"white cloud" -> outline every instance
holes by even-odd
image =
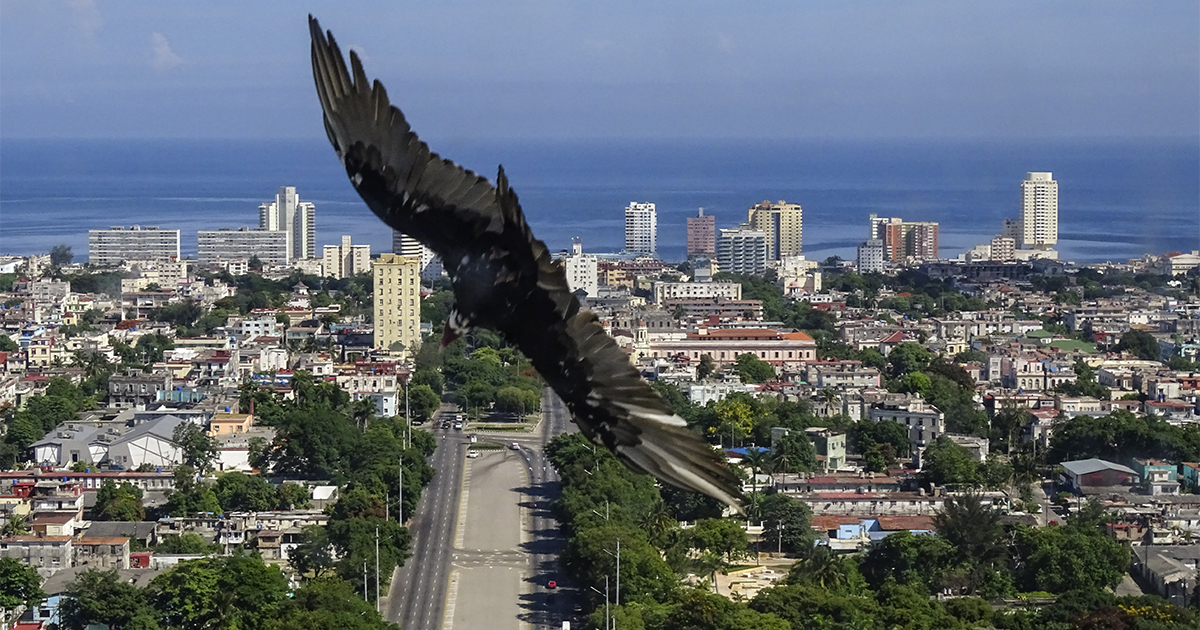
[[[154,57],[152,63],[154,68],[159,71],[167,71],[179,65],[182,61],[180,57],[172,50],[166,37],[159,32],[152,32],[150,39]]]

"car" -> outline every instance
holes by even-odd
[[[512,450],[520,450],[521,448],[520,444],[515,442],[510,444],[509,448]]]
[[[469,458],[475,458],[479,457],[479,451],[475,450],[469,450],[467,454],[468,459]]]
[[[456,422],[454,425],[454,429],[457,430],[461,431],[463,428],[463,426],[461,422]]]
[[[557,584],[555,580],[549,580],[547,584],[547,588],[552,590],[557,588]]]
[[[441,426],[442,429],[449,429],[451,425],[452,424],[448,421],[444,421]]]

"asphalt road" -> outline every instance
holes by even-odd
[[[450,578],[463,484],[464,453],[468,444],[467,431],[440,430],[440,415],[453,412],[444,405],[431,425],[440,445],[429,461],[436,472],[408,525],[413,536],[412,556],[393,576],[387,601],[386,620],[398,623],[406,630],[441,630],[446,612],[447,593],[456,601],[461,587],[473,590],[481,573],[464,572],[451,584]],[[516,490],[524,496],[528,531],[517,549],[526,554],[526,570],[521,573],[525,582],[520,589],[518,619],[533,628],[560,628],[562,620],[570,617],[576,595],[557,570],[557,554],[565,543],[557,522],[550,513],[550,503],[559,493],[559,479],[541,451],[544,444],[558,434],[576,430],[565,405],[547,389],[543,397],[543,419],[536,434],[480,434],[480,438],[510,444],[517,441],[522,449],[510,453],[518,456],[525,469],[528,484]],[[503,555],[495,560],[520,562],[511,552],[498,551]],[[553,594],[547,588],[548,580],[556,580],[560,586]],[[462,561],[477,560],[463,555]]]
[[[430,427],[440,443],[429,461],[436,473],[423,493],[415,515],[407,522],[413,538],[411,557],[394,574],[388,593],[386,620],[400,624],[406,630],[439,630],[442,626],[453,539],[457,522],[461,488],[463,455],[468,440],[462,431],[440,429],[441,414],[449,412],[450,406],[443,405]]]

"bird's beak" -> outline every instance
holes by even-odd
[[[460,334],[455,331],[448,322],[444,325],[443,334],[440,345],[443,350],[449,345],[459,338]]]

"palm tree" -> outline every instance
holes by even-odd
[[[839,399],[839,394],[836,389],[829,387],[820,389],[820,400],[824,403],[827,415],[836,415],[830,412],[830,410]]]
[[[765,468],[768,462],[766,453],[758,448],[749,448],[743,460],[743,465],[750,468],[752,476],[752,491],[757,491],[757,473]]]
[[[31,531],[23,516],[14,514],[9,516],[7,520],[0,528],[0,537],[10,537],[26,535]]]
[[[797,564],[798,573],[810,582],[824,588],[830,588],[845,585],[847,577],[844,566],[841,559],[826,545],[813,546],[804,559]]]
[[[646,532],[651,542],[661,547],[669,532],[678,527],[678,523],[664,503],[660,501],[656,503],[652,509],[641,515],[638,521],[639,526]]]

